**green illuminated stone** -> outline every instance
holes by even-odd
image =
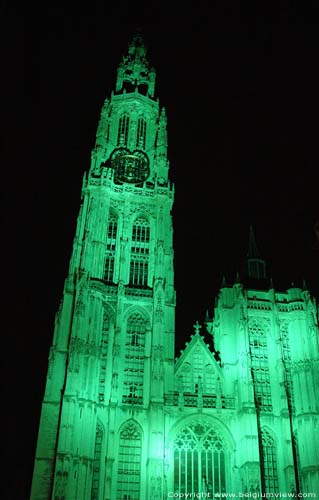
[[[238,278],[232,286],[223,282],[211,319],[207,317],[206,326],[221,360],[212,352],[200,334],[201,326],[197,321],[190,341],[176,361],[174,352],[175,302],[171,211],[175,193],[168,177],[166,114],[154,98],[155,72],[146,61],[146,50],[140,36],[135,36],[118,70],[116,90],[103,105],[88,173],[83,180],[82,198],[71,260],[60,309],[57,313],[40,424],[31,495],[31,500],[160,500],[188,493],[211,495],[224,493],[319,492],[318,441],[318,330],[315,304],[307,291],[295,287],[283,292],[245,289]],[[255,279],[265,279],[265,263],[257,254],[254,237],[251,232],[248,259],[248,274]]]

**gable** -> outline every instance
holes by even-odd
[[[213,355],[209,350],[207,345],[203,341],[202,336],[196,335],[183,353],[176,366],[175,378],[176,388],[179,392],[188,393],[195,393],[200,392],[203,394],[215,394],[221,391],[221,370],[216,361]]]

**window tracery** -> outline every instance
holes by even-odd
[[[123,403],[142,404],[143,400],[143,382],[144,374],[145,344],[146,322],[145,318],[139,313],[135,313],[129,317],[127,324],[126,338],[125,343],[125,353],[124,376],[123,399]]]
[[[97,422],[95,441],[93,466],[92,483],[91,500],[98,500],[100,475],[101,463],[101,453],[103,437],[103,433],[101,425]]]
[[[101,345],[100,371],[99,382],[99,400],[100,402],[104,401],[105,397],[105,388],[107,360],[108,340],[110,324],[110,320],[108,315],[104,309],[103,314],[102,326]]]
[[[129,117],[126,113],[120,117],[119,121],[118,134],[117,145],[124,146],[126,146],[128,142],[129,120]]]
[[[117,218],[115,214],[110,214],[107,230],[106,247],[106,254],[104,272],[104,280],[109,282],[113,281],[114,275],[115,256],[117,235],[118,222]]]
[[[277,465],[276,448],[274,440],[266,430],[262,430],[262,447],[263,451],[264,471],[264,477],[265,489],[266,493],[278,492],[278,482]]]
[[[291,369],[291,350],[289,338],[288,326],[288,322],[284,321],[280,326],[281,338],[282,348],[283,362],[284,368],[285,374],[284,372],[286,386],[286,390],[289,408],[293,409],[294,405],[293,390],[292,376]]]
[[[272,404],[270,380],[268,358],[267,331],[261,323],[256,321],[251,321],[249,324],[249,344],[251,359],[251,367],[253,379],[255,394],[258,406],[262,411],[271,412],[272,410]]]
[[[222,439],[216,430],[200,423],[193,422],[178,432],[174,441],[174,492],[179,494],[184,493],[200,493],[204,492],[208,493],[213,497],[214,495],[226,492],[226,476],[225,447]]]
[[[208,395],[213,395],[216,391],[216,374],[212,364],[208,362],[201,349],[195,349],[188,361],[190,362],[184,362],[179,372],[182,378],[182,389],[184,393],[194,393],[196,385],[200,382],[202,386],[202,393]]]
[[[120,434],[119,445],[117,479],[117,500],[129,499],[130,500],[140,500],[141,465],[142,436],[140,431],[134,422],[130,422],[125,425]]]
[[[131,250],[130,273],[129,281],[131,285],[145,287],[147,286],[148,276],[149,251],[150,243],[150,227],[146,217],[138,217],[133,224],[132,233]]]
[[[137,125],[137,130],[136,147],[140,149],[145,149],[146,143],[146,121],[144,118],[140,117],[138,120]]]

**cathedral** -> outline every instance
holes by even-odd
[[[41,414],[31,493],[31,500],[161,500],[169,498],[226,498],[319,495],[319,415],[318,390],[319,368],[318,328],[316,304],[306,287],[277,292],[266,278],[265,264],[258,254],[252,229],[246,266],[246,281],[237,278],[233,284],[222,283],[214,308],[206,315],[205,326],[214,346],[213,350],[201,334],[202,325],[195,323],[194,332],[177,359],[174,352],[175,308],[173,230],[171,213],[174,200],[174,187],[170,181],[167,153],[167,123],[165,111],[155,96],[155,70],[149,65],[142,37],[135,34],[118,68],[115,89],[102,107],[88,174],[84,174],[81,203],[68,274],[56,319]]]

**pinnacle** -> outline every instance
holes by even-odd
[[[250,258],[257,258],[259,257],[259,253],[257,247],[254,231],[252,225],[250,225],[249,234],[249,239],[248,252],[247,256]]]

